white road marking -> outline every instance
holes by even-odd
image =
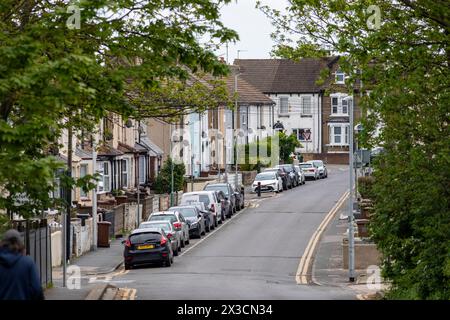
[[[328,224],[332,219],[337,211],[338,211],[349,195],[349,191],[346,191],[341,197],[338,201],[329,212],[312,236],[310,240],[300,261],[297,271],[296,276],[296,280],[297,284],[308,284],[307,278],[307,274],[312,257],[318,242],[323,232],[326,228]]]

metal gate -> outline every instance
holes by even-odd
[[[20,233],[25,246],[26,254],[30,256],[36,264],[41,283],[46,288],[52,281],[51,239],[51,236],[48,224],[46,219],[37,219],[35,220],[31,220],[13,221],[13,228],[17,229]]]

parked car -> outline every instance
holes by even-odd
[[[139,225],[138,229],[145,229],[150,228],[155,229],[161,228],[165,233],[167,237],[170,241],[172,245],[172,247],[173,255],[177,256],[181,249],[182,238],[180,233],[176,231],[176,229],[171,221],[151,221],[149,222],[144,222]]]
[[[162,228],[146,228],[144,229],[136,229],[123,241],[124,247],[124,263],[125,269],[129,270],[134,266],[155,263],[160,263],[169,268],[173,262],[173,253],[172,244]]]
[[[282,183],[283,190],[286,190],[292,188],[292,184],[290,176],[288,172],[287,172],[282,168],[268,168],[263,171],[265,172],[277,172],[280,177],[282,178],[283,184]]]
[[[202,202],[192,202],[191,205],[196,206],[198,210],[202,213],[205,220],[205,226],[206,232],[210,232],[213,228],[214,230],[214,217],[211,211],[206,208],[204,203]]]
[[[284,169],[289,175],[291,179],[292,183],[292,187],[295,187],[299,185],[300,184],[299,180],[299,176],[296,171],[293,164],[284,164],[282,165],[278,165],[275,167]]]
[[[300,163],[299,165],[302,169],[304,173],[306,178],[310,178],[316,180],[320,177],[319,176],[318,168],[316,168],[312,163],[306,162],[302,162],[304,163]]]
[[[217,198],[216,192],[212,191],[198,191],[194,192],[183,193],[181,201],[181,205],[188,205],[194,202],[203,202],[208,210],[209,210],[213,213],[214,227],[218,226],[218,222],[222,220],[222,204]]]
[[[323,162],[322,160],[313,160],[309,161],[306,162],[310,163],[313,163],[316,168],[318,168],[319,173],[319,177],[322,178],[327,178],[328,174],[326,166]]]
[[[302,168],[298,165],[294,165],[294,167],[298,174],[299,174],[300,184],[304,185],[306,182],[305,174],[304,173]]]
[[[270,191],[278,193],[279,192],[283,190],[283,182],[281,178],[278,174],[277,172],[263,172],[258,174],[257,175],[253,183],[252,184],[252,190],[253,192],[257,192],[258,187],[258,183],[260,183],[261,187],[261,192],[266,191]]]
[[[228,200],[223,192],[218,190],[216,190],[214,191],[218,200],[221,204],[221,219],[219,222],[220,225],[226,218],[226,217],[230,217],[232,216],[228,214],[231,210],[232,212],[231,206],[231,202]]]
[[[226,207],[227,205],[227,210],[225,211],[227,216],[230,217],[237,211],[236,196],[234,193],[232,185],[229,183],[215,183],[211,184],[207,184],[204,188],[205,191],[222,191],[224,194],[227,202]]]
[[[233,190],[236,198],[237,206],[238,207],[236,207],[238,211],[244,208],[245,206],[245,191],[244,187],[238,187],[236,190],[233,186]]]
[[[189,244],[190,240],[189,233],[189,227],[186,221],[181,213],[176,211],[164,211],[162,212],[156,212],[151,214],[147,220],[148,221],[154,221],[169,220],[173,223],[175,228],[176,228],[177,232],[181,233],[182,244],[181,247],[185,247],[186,244]]]
[[[173,207],[169,208],[169,211],[177,211],[181,213],[187,222],[189,226],[189,232],[190,236],[195,236],[199,238],[206,233],[205,219],[203,215],[199,209],[195,206],[179,206],[177,207]]]

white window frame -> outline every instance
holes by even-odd
[[[279,100],[279,115],[288,115],[289,113],[289,97],[280,97]],[[282,100],[286,100],[287,101],[286,106],[286,110],[283,110],[282,107]]]
[[[313,100],[312,96],[301,96],[301,110],[302,114],[307,115],[312,115],[312,108]],[[306,100],[309,99],[309,105],[308,109],[305,110],[305,100]]]
[[[337,70],[335,74],[335,83],[338,84],[345,84],[345,80],[346,76],[345,73],[340,70]],[[342,77],[342,80],[339,80],[340,77]]]
[[[128,188],[129,184],[129,159],[124,158],[124,159],[121,160],[120,168],[121,182],[121,188]],[[125,162],[125,170],[123,169],[123,165]],[[126,177],[126,179],[123,178]],[[126,182],[123,181],[126,180]]]
[[[348,135],[349,131],[349,124],[347,123],[331,123],[333,124],[329,124],[329,145],[332,146],[349,146],[349,139]],[[339,137],[340,142],[336,142],[336,137],[335,128],[340,128],[340,132]]]
[[[101,177],[101,180],[98,186],[98,192],[101,193],[106,193],[111,191],[111,167],[110,162],[106,161],[101,161],[103,162],[98,162],[98,169],[97,169]],[[108,169],[108,175],[105,175],[105,167],[109,168]]]
[[[141,155],[140,157],[139,155],[138,166],[138,185],[145,184],[146,180],[147,173],[146,158],[146,157]],[[141,165],[143,167],[141,168]]]
[[[296,128],[292,129],[293,134],[295,134],[297,138],[297,140],[303,143],[311,143],[313,139],[312,138],[312,132],[311,128]],[[309,140],[304,140],[302,136],[300,134],[300,130],[309,130],[311,134]],[[302,137],[302,139],[299,138]]]
[[[88,164],[83,163],[81,164],[80,165],[80,178],[82,178],[89,174],[88,173],[89,168]],[[88,193],[84,192],[83,188],[80,188],[80,197],[83,198],[88,198]],[[82,168],[86,168],[86,170],[84,174],[82,174]]]
[[[331,109],[331,116],[349,116],[349,107],[351,102],[349,101],[353,99],[352,97],[342,93],[335,93],[337,94],[332,94],[330,95]],[[333,99],[337,99],[338,102],[337,106],[333,104]],[[344,112],[344,105],[343,101],[347,102],[346,103],[346,112]],[[334,106],[336,106],[338,112],[334,112]]]

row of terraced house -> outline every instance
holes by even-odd
[[[230,95],[235,96],[237,108],[221,107],[213,108],[202,113],[193,113],[182,117],[181,121],[172,124],[157,118],[150,118],[139,121],[131,119],[125,120],[118,115],[111,113],[100,123],[97,137],[73,135],[72,173],[77,178],[93,172],[92,163],[92,146],[94,140],[98,142],[97,159],[97,171],[101,176],[98,191],[100,195],[114,192],[118,190],[136,190],[138,186],[146,186],[150,189],[164,162],[170,155],[173,148],[174,136],[172,132],[177,129],[183,137],[177,137],[187,140],[188,154],[182,155],[186,166],[187,175],[204,176],[218,169],[224,169],[225,163],[232,164],[229,150],[233,148],[234,143],[243,144],[255,141],[257,137],[262,138],[273,135],[276,130],[283,130],[288,134],[294,134],[301,143],[301,147],[295,150],[307,159],[313,158],[322,159],[329,163],[343,164],[348,163],[348,153],[349,111],[352,103],[354,107],[354,116],[356,120],[362,116],[358,104],[358,90],[349,93],[345,85],[346,75],[339,70],[338,57],[317,59],[304,59],[298,62],[284,59],[238,59],[230,66],[231,72],[225,79]],[[72,197],[75,202],[90,205],[91,196],[80,189],[75,189]],[[63,160],[67,159],[68,134],[61,137],[62,148],[59,155]],[[225,133],[229,129],[239,129],[247,134],[236,140]],[[328,69],[329,78],[321,82],[317,81],[323,69]],[[223,142],[219,144],[217,136],[211,132],[223,132]]]

